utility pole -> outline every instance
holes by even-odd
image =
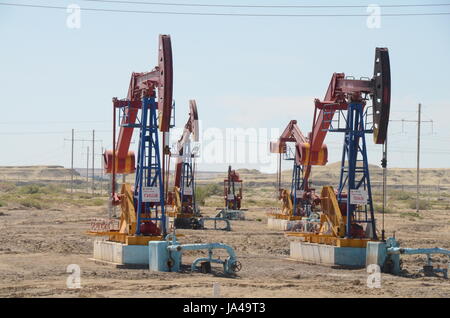
[[[418,214],[419,210],[419,204],[420,186],[420,182],[419,178],[420,172],[420,137],[421,117],[421,103],[419,103],[418,106],[418,122],[417,141],[417,175],[416,202],[416,211]]]
[[[74,167],[73,168],[74,155],[74,143],[77,142],[83,142],[82,148],[83,146],[84,148],[84,142],[92,142],[93,155],[92,158],[92,188],[94,188],[94,171],[95,165],[94,167],[95,146],[95,142],[101,142],[102,144],[102,140],[96,140],[95,137],[95,130],[93,130],[93,135],[92,140],[82,139],[75,139],[74,136],[74,129],[72,129],[72,138],[70,139],[64,139],[64,141],[70,141],[72,146],[72,159],[71,163],[72,173],[72,177],[71,194],[73,191]],[[89,171],[87,167],[87,169],[87,181],[88,183],[88,179]],[[89,194],[89,183],[87,187],[87,191]],[[87,155],[89,161],[89,149]],[[81,151],[81,156],[85,155]]]
[[[428,120],[422,120],[421,117],[421,103],[419,103],[418,106],[418,119],[416,120],[407,120],[403,119],[399,120],[388,120],[390,121],[397,122],[401,122],[402,124],[402,132],[404,131],[404,127],[403,127],[405,122],[413,122],[418,124],[417,129],[418,127],[417,134],[417,149],[416,170],[416,212],[418,213],[420,209],[420,202],[419,198],[420,194],[420,142],[421,128],[421,124],[426,122],[431,123],[431,130],[433,135],[433,123],[434,123],[432,119]],[[404,190],[402,184],[402,191]]]
[[[95,180],[94,176],[95,172],[94,168],[95,156],[95,130],[93,130],[92,133],[92,195],[94,195]]]
[[[104,194],[103,193],[103,176],[104,162],[102,157],[101,160],[101,177],[100,184],[101,182],[100,189],[100,195]],[[104,152],[104,150],[102,146],[101,149],[101,156]]]
[[[74,175],[74,165],[73,167],[74,161],[74,129],[72,129],[71,147],[71,195],[73,195],[73,191]]]
[[[89,193],[89,147],[87,147],[87,158],[86,175],[87,189],[87,193]]]

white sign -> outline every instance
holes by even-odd
[[[143,187],[142,190],[142,202],[160,202],[160,191],[159,187]]]
[[[229,193],[227,197],[228,199],[229,200],[234,200],[234,196],[231,192],[230,195]]]
[[[304,190],[298,190],[297,188],[296,193],[296,198],[303,198],[304,192]]]
[[[184,195],[193,195],[193,191],[192,187],[185,187],[184,190]]]
[[[368,196],[368,194],[366,190],[362,189],[351,189],[350,192],[350,204],[363,205],[367,204]]]

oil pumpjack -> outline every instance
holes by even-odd
[[[227,177],[224,181],[224,198],[225,208],[220,210],[215,217],[219,217],[227,219],[241,220],[245,219],[244,209],[241,208],[241,206],[243,195],[243,183],[238,172],[234,170],[229,165]]]
[[[300,220],[305,217],[310,217],[312,212],[320,211],[320,197],[315,193],[315,189],[310,187],[309,180],[311,170],[310,165],[325,165],[327,162],[328,153],[326,145],[322,145],[320,151],[310,157],[310,142],[309,138],[305,137],[298,126],[296,120],[291,120],[277,141],[270,143],[270,152],[279,154],[279,164],[277,173],[278,197],[281,203],[281,213],[269,213],[269,218],[281,219],[291,221]],[[285,160],[293,160],[293,167],[290,191],[281,187],[281,155],[284,154]],[[286,143],[295,143],[295,151],[290,151]]]
[[[197,105],[195,100],[189,100],[189,117],[184,127],[183,133],[176,145],[176,151],[170,155],[176,157],[174,177],[174,184],[173,191],[168,193],[168,204],[172,206],[172,210],[167,214],[172,218],[176,228],[201,228],[197,218],[202,216],[196,203],[195,192],[196,185],[195,180],[195,162],[196,152],[193,148],[192,142],[198,142],[199,138],[199,129]]]
[[[321,208],[320,220],[315,220],[316,226],[296,232],[287,233],[288,237],[301,238],[301,242],[291,244],[291,256],[296,256],[301,259],[306,257],[305,249],[311,248],[304,243],[318,243],[338,247],[357,248],[353,251],[356,255],[364,250],[368,242],[377,238],[367,155],[366,134],[373,133],[375,144],[383,144],[386,138],[389,119],[390,101],[390,68],[388,50],[384,48],[376,48],[375,52],[374,75],[372,79],[367,78],[355,79],[351,77],[346,77],[344,73],[334,73],[324,99],[315,99],[315,107],[312,131],[309,136],[310,147],[309,158],[313,158],[323,151],[324,140],[328,132],[340,132],[345,134],[341,165],[339,185],[336,192],[331,186],[324,186],[320,194]],[[372,106],[367,105],[368,100],[372,100]],[[337,112],[338,118],[333,118]],[[365,261],[360,258],[359,263]],[[310,164],[306,170],[310,170]]]
[[[108,236],[110,242],[118,242],[130,245],[145,245],[152,240],[159,240],[167,234],[167,221],[165,208],[164,187],[164,169],[161,158],[166,155],[167,141],[166,135],[171,127],[173,73],[171,40],[169,35],[159,35],[158,64],[150,72],[132,73],[127,97],[123,99],[113,98],[113,149],[104,152],[103,156],[105,173],[111,174],[111,204],[120,206],[121,212],[118,229],[111,229],[101,232],[96,231],[89,234],[101,236]],[[135,174],[135,182],[133,186],[127,183],[123,183],[119,193],[116,188],[116,174]],[[134,152],[129,150],[134,129],[139,129],[139,142],[137,160]],[[116,128],[117,112],[119,112],[120,128],[119,134],[116,141]],[[159,131],[163,136],[162,146],[159,140]]]
[[[180,270],[183,251],[193,251],[206,250],[208,257],[197,258],[191,265],[192,272],[199,267],[206,273],[211,267],[211,263],[221,264],[225,274],[233,274],[242,268],[232,247],[222,243],[181,244],[177,241],[175,232],[169,233],[165,207],[166,177],[165,162],[169,162],[170,149],[167,144],[169,128],[173,127],[171,114],[174,107],[172,100],[172,88],[173,78],[171,42],[169,35],[159,35],[159,44],[158,65],[150,72],[132,73],[127,99],[113,99],[113,150],[104,152],[104,164],[106,172],[112,174],[112,184],[111,203],[120,206],[121,214],[118,229],[107,228],[102,231],[89,231],[88,235],[107,236],[109,240],[94,240],[94,260],[125,265],[147,265],[152,271],[171,271],[175,272]],[[135,172],[135,186],[124,183],[119,194],[115,188],[116,174],[126,174]],[[135,169],[135,154],[129,151],[133,130],[139,128],[139,139],[137,165]],[[227,259],[213,258],[213,250],[224,249],[229,255]],[[115,137],[116,115],[117,108],[120,112],[120,130],[117,142]],[[191,108],[194,124],[197,119],[195,101]],[[162,146],[159,142],[159,132],[163,135]]]

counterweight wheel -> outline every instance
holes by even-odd
[[[372,97],[373,103],[373,136],[375,144],[383,144],[386,140],[389,121],[391,86],[391,84],[389,53],[387,48],[376,48],[375,56],[373,84],[374,84],[374,92]]]
[[[158,64],[160,75],[160,80],[158,86],[158,108],[160,113],[162,114],[159,125],[160,125],[160,130],[164,132],[169,132],[172,106],[173,80],[173,65],[172,56],[171,39],[169,35],[160,35],[159,45],[159,49]]]

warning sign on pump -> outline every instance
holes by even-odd
[[[159,187],[143,187],[142,190],[142,202],[160,202],[160,191]]]
[[[367,204],[368,196],[368,194],[366,190],[362,189],[351,189],[350,192],[350,204],[362,205]]]

